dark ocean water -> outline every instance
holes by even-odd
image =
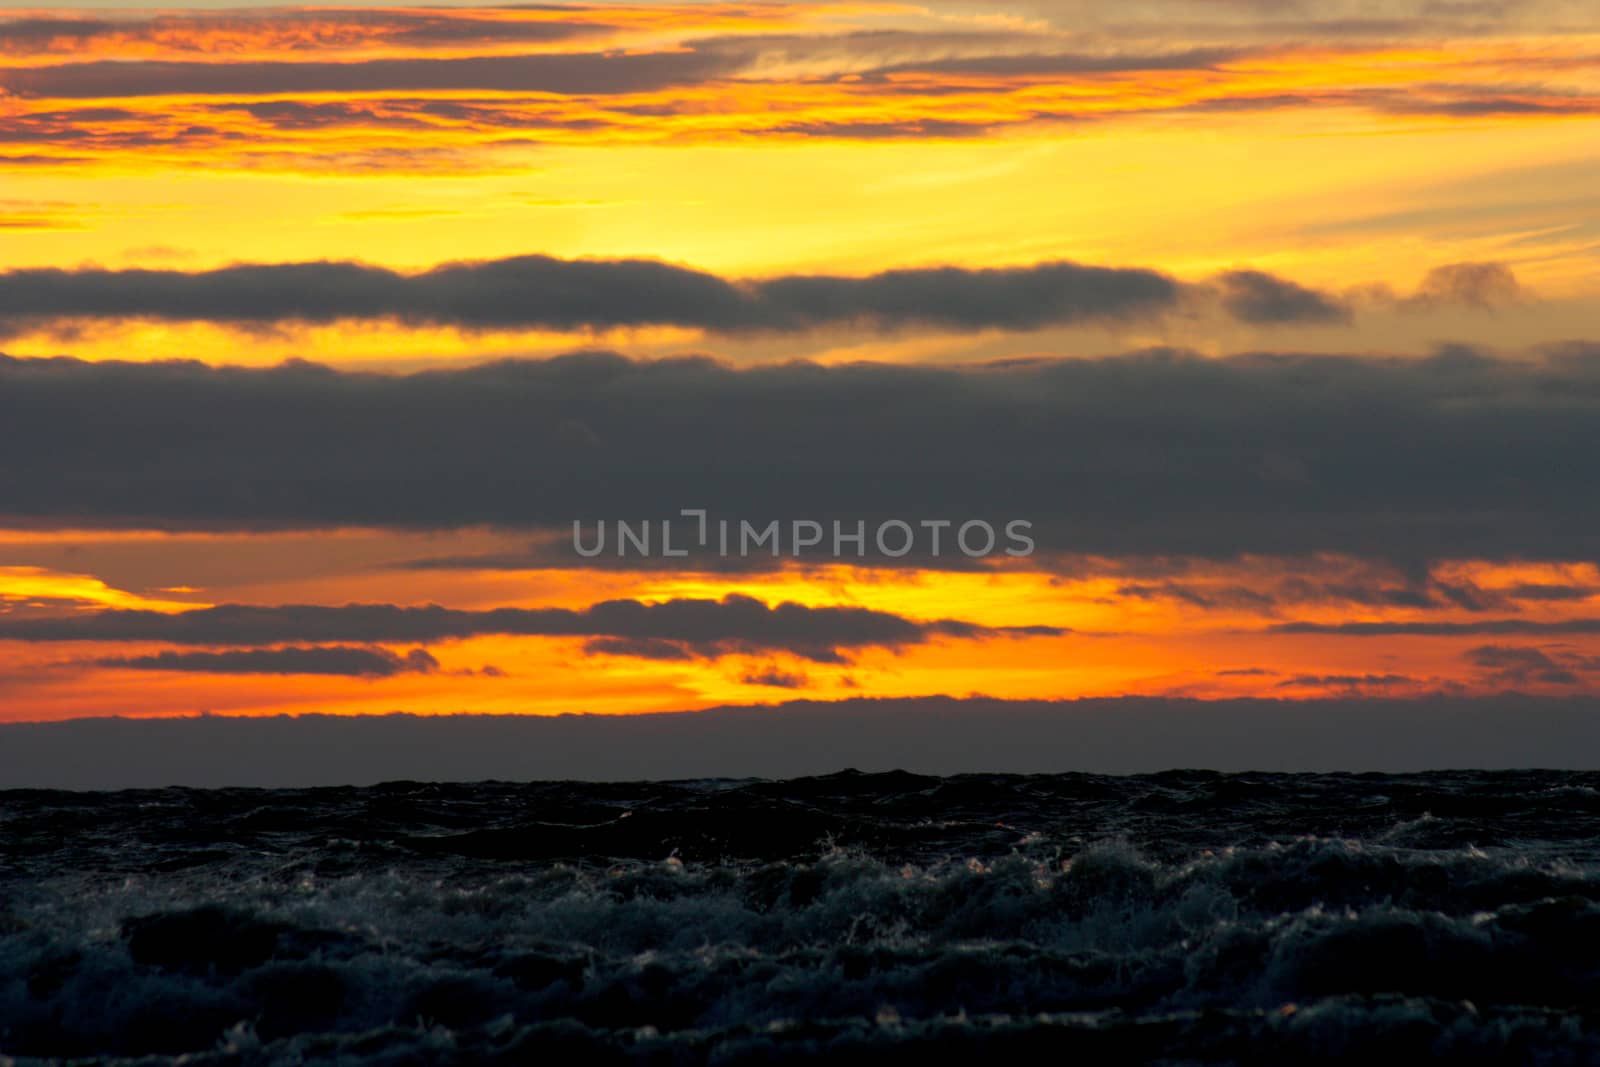
[[[1550,772],[1283,776],[1185,772],[1143,777],[838,775],[784,782],[392,784],[363,789],[0,793],[0,1061],[92,1057],[189,1063],[775,1063],[821,1055],[838,1064],[927,1055],[1069,1056],[1085,1063],[1321,1063],[1384,1054],[1488,1063],[1600,1063],[1600,775]]]

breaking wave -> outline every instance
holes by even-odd
[[[841,775],[785,782],[392,784],[366,789],[0,793],[0,1058],[131,1057],[191,1063],[598,1062],[778,1062],[819,1053],[844,1062],[923,1052],[1082,1055],[1094,1062],[1336,1062],[1372,1052],[1495,1062],[1593,1063],[1600,1057],[1592,1007],[1600,990],[1600,775],[1546,773],[1274,776],[1187,772],[1142,777]]]

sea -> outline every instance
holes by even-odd
[[[360,788],[0,792],[0,1063],[237,1064],[883,1064],[924,1060],[1101,1064],[1311,1064],[1361,1062],[1600,1064],[1600,774],[1532,771],[1393,775],[1169,773],[1126,777],[845,773],[784,781],[390,783]]]

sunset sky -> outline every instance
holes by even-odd
[[[413,712],[626,713],[814,699],[985,695],[1005,699],[1137,696],[1320,698],[1600,692],[1600,20],[1593,0],[977,0],[967,3],[645,3],[238,6],[105,2],[0,11],[0,721],[148,715]],[[712,520],[866,524],[869,551],[580,557],[572,523],[689,521],[680,510],[705,508]],[[874,552],[869,532],[887,519],[1031,523],[1031,556]]]

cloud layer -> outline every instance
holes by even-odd
[[[1086,324],[1153,324],[1174,313],[1214,312],[1253,327],[1343,325],[1353,321],[1358,304],[1389,311],[1491,310],[1529,296],[1508,266],[1494,262],[1453,263],[1434,268],[1412,294],[1400,296],[1384,285],[1357,286],[1342,296],[1257,270],[1232,270],[1203,281],[1183,282],[1152,268],[1094,266],[1059,260],[999,268],[928,267],[893,269],[862,276],[798,274],[750,278],[724,277],[690,267],[647,259],[563,259],[540,254],[453,263],[411,273],[348,260],[237,265],[210,270],[25,268],[0,271],[0,336],[110,321],[204,322],[245,329],[361,322],[474,331],[585,331],[670,326],[727,335],[792,334],[835,327],[891,331],[1027,331]],[[18,226],[43,227],[70,223],[23,201],[33,212],[16,218]]]
[[[920,621],[877,610],[844,606],[768,605],[751,597],[731,594],[720,600],[679,599],[655,603],[626,600],[605,601],[582,610],[503,608],[479,611],[377,604],[253,606],[229,605],[175,613],[117,609],[64,617],[0,618],[0,641],[148,641],[183,645],[232,646],[273,645],[285,642],[434,642],[486,635],[589,637],[590,652],[658,659],[718,658],[729,655],[783,652],[817,662],[844,663],[850,651],[869,647],[894,649],[940,638],[979,639],[1006,636],[1055,636],[1065,631],[1051,627],[993,628],[953,619]],[[387,673],[436,667],[426,652],[404,658],[364,648],[293,648],[209,654],[172,654],[105,661],[101,665],[170,670],[235,671],[239,673]]]
[[[216,652],[167,652],[131,657],[108,657],[95,661],[97,666],[122,669],[240,675],[321,675],[383,678],[405,673],[431,673],[439,668],[438,661],[424,649],[416,649],[403,656],[381,648],[330,646],[235,650]]]
[[[937,268],[893,270],[863,277],[802,275],[740,280],[650,260],[565,260],[542,256],[520,256],[500,260],[447,264],[415,275],[346,261],[235,266],[193,273],[167,270],[23,269],[0,273],[0,329],[60,320],[148,319],[248,325],[373,320],[477,330],[531,329],[570,330],[669,325],[721,332],[796,331],[853,323],[886,330],[908,328],[1025,330],[1072,323],[1153,318],[1178,306],[1181,284],[1155,270],[1088,266],[1063,261],[1000,269]],[[1322,317],[1322,308],[1278,300],[1273,320]],[[1288,292],[1293,284],[1255,275]]]
[[[343,372],[300,362],[262,371],[192,364],[95,364],[66,360],[0,360],[0,449],[15,460],[0,470],[0,506],[11,520],[174,527],[352,525],[454,527],[491,523],[570,529],[574,520],[663,519],[697,507],[732,520],[1032,520],[1040,551],[1223,556],[1331,551],[1417,562],[1438,558],[1594,558],[1600,551],[1595,455],[1600,455],[1600,348],[1572,344],[1517,363],[1457,348],[1414,360],[1262,354],[1215,360],[1167,350],[1096,360],[1022,361],[967,367],[796,364],[740,370],[704,358],[638,362],[600,353],[404,375]]]
[[[1401,771],[1477,768],[1590,768],[1600,742],[1600,721],[1592,700],[1513,697],[1488,699],[1342,699],[1293,703],[1272,700],[1196,701],[1134,698],[1051,702],[940,698],[791,703],[775,707],[731,707],[683,714],[519,716],[306,716],[101,719],[0,726],[0,778],[18,787],[82,788],[359,785],[398,780],[624,780],[824,774],[850,767],[865,771],[1063,773],[1133,773],[1197,767],[1226,771]]]
[[[1600,100],[1585,73],[1593,64],[1585,22],[1557,4],[1430,4],[1383,19],[1292,5],[1293,22],[1280,22],[1262,5],[1153,4],[1142,14],[1051,4],[1041,14],[1024,7],[988,21],[931,9],[876,9],[853,4],[672,4],[419,10],[280,9],[203,14],[164,12],[88,18],[34,13],[0,21],[0,93],[10,104],[0,140],[0,166],[190,164],[317,171],[335,158],[377,170],[494,170],[503,150],[542,144],[682,143],[718,137],[857,140],[973,138],[1150,116],[1361,110],[1375,124],[1406,118],[1537,123],[1595,116]],[[343,130],[342,151],[332,154],[320,126]]]

